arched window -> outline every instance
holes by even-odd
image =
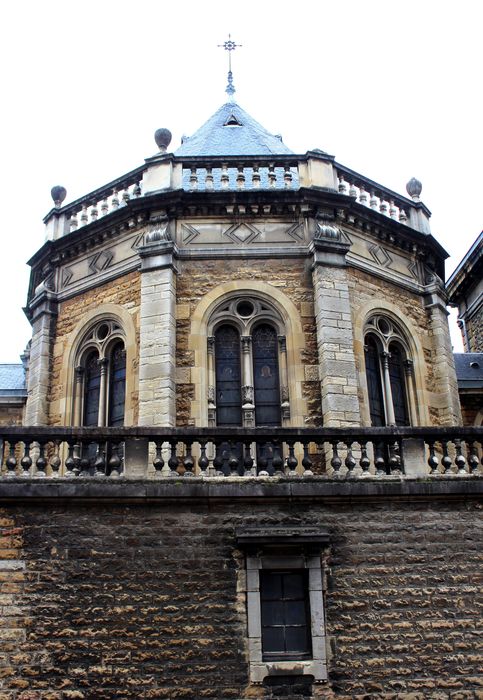
[[[290,418],[290,409],[287,382],[287,370],[286,347],[283,323],[274,308],[267,302],[251,297],[238,297],[220,304],[211,317],[209,327],[212,333],[208,339],[208,355],[210,382],[208,397],[209,424],[221,426],[281,426],[283,420]]]
[[[408,355],[408,346],[403,333],[397,324],[385,316],[375,315],[368,320],[365,332],[365,360],[369,405],[372,426],[407,425],[411,424],[411,402],[413,382],[413,364]]]
[[[92,326],[84,336],[77,352],[76,381],[74,396],[74,421],[76,425],[93,426],[122,426],[124,422],[126,370],[126,359],[123,332],[120,326],[113,320],[103,320]]]

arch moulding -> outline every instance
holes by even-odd
[[[208,426],[208,406],[206,398],[208,393],[207,360],[207,346],[208,328],[211,315],[219,304],[242,295],[250,296],[266,302],[276,310],[285,326],[287,353],[288,379],[290,393],[290,406],[291,412],[290,423],[295,426],[302,425],[306,411],[306,402],[303,397],[302,386],[305,376],[304,367],[301,361],[302,351],[306,346],[299,312],[294,304],[280,289],[262,281],[238,280],[218,285],[202,298],[191,315],[190,334],[188,348],[194,352],[194,366],[191,370],[191,380],[195,387],[195,400],[192,404],[192,417],[198,426]]]

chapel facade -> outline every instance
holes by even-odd
[[[169,130],[156,131],[157,152],[134,170],[67,205],[65,188],[53,187],[54,207],[45,218],[46,242],[33,256],[27,310],[32,327],[23,418],[1,426],[0,522],[4,544],[0,583],[6,633],[0,639],[7,670],[1,677],[1,692],[14,699],[207,698],[245,700],[252,698],[478,698],[482,671],[475,644],[480,553],[482,428],[463,424],[447,320],[443,249],[430,232],[428,209],[420,199],[421,183],[411,178],[404,197],[348,168],[320,149],[297,155],[244,111],[231,97],[197,132],[171,152]]]

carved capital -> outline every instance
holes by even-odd
[[[251,336],[241,336],[242,351],[245,353],[249,353],[250,351],[252,340]]]
[[[208,388],[207,395],[207,399],[209,404],[214,406],[215,404],[215,387],[213,386],[209,386]]]
[[[285,353],[286,353],[287,349],[286,344],[286,336],[280,335],[278,337],[279,348],[280,352]]]
[[[85,368],[82,366],[77,366],[75,369],[75,381],[78,383],[82,382],[85,372]]]
[[[289,401],[289,391],[288,386],[282,386],[281,389],[281,397],[282,403],[285,403]]]
[[[405,359],[403,365],[404,363],[404,366],[405,372],[407,376],[412,376],[414,373],[414,365],[413,360],[409,359]]]
[[[254,387],[249,385],[246,385],[242,387],[242,403],[245,404],[253,404],[254,398]]]
[[[212,355],[214,354],[215,342],[215,337],[213,336],[208,336],[207,339],[207,350],[208,354]]]

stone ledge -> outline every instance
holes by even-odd
[[[434,500],[477,499],[483,497],[483,476],[451,477],[440,477],[415,479],[387,477],[349,480],[320,477],[294,479],[280,478],[255,479],[245,478],[204,479],[196,477],[158,479],[122,479],[94,478],[69,480],[63,479],[5,479],[0,484],[0,503],[25,502],[87,501],[132,502],[213,501],[254,500],[279,501],[310,500],[322,502],[327,501],[379,501],[383,499],[400,500]]]

